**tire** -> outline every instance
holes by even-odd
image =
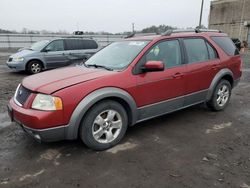
[[[229,81],[222,79],[217,85],[210,100],[207,104],[213,111],[218,111],[222,110],[226,107],[230,100],[231,93],[232,87]]]
[[[27,71],[32,74],[36,74],[41,72],[43,67],[41,62],[35,60],[30,62],[29,63],[27,67]]]
[[[82,141],[90,148],[94,150],[104,150],[110,148],[119,143],[124,136],[126,132],[128,125],[128,119],[127,114],[125,110],[122,105],[117,102],[110,100],[105,100],[95,105],[88,111],[81,124],[80,130],[79,134]]]

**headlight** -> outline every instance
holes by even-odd
[[[24,58],[22,57],[17,57],[13,58],[13,61],[15,62],[19,62],[24,61]]]
[[[32,104],[32,108],[35,109],[47,111],[60,110],[62,110],[63,107],[61,98],[48,95],[42,94],[37,94],[37,95],[34,100]]]

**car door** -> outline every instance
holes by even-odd
[[[214,77],[221,67],[221,64],[216,51],[205,39],[201,38],[184,38],[183,42],[186,53],[187,72],[186,74],[187,86],[186,95],[188,95],[185,100],[185,106],[204,101],[206,99],[207,91]]]
[[[143,57],[140,62],[142,67],[146,62],[151,61],[162,61],[165,66],[165,70],[157,72],[142,72],[137,75],[137,96],[140,96],[136,100],[138,104],[139,108],[139,119],[145,119],[176,110],[183,107],[184,101],[183,96],[185,92],[186,83],[185,78],[186,67],[183,63],[183,61],[180,44],[178,40],[166,40],[158,43],[151,48]]]
[[[81,39],[65,39],[66,51],[66,53],[65,53],[69,61],[68,60],[68,65],[80,62],[82,61],[83,57],[82,58],[83,54],[81,52]]]
[[[55,40],[48,44],[43,51],[43,55],[46,63],[46,67],[49,68],[54,68],[61,67],[67,65],[68,59],[66,55],[65,56],[64,43],[63,39],[57,39],[59,40]]]

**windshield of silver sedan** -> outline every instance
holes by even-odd
[[[84,63],[86,67],[104,68],[108,70],[121,70],[128,66],[149,42],[150,41],[124,41],[120,42],[115,42],[106,47],[97,53]]]

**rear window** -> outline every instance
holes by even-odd
[[[93,40],[82,40],[82,43],[83,49],[97,49],[98,47],[97,43]]]
[[[211,37],[214,42],[220,47],[224,50],[224,52],[231,56],[236,55],[240,54],[239,53],[238,49],[237,49],[232,40],[228,37]]]
[[[69,50],[75,50],[90,49],[97,49],[98,47],[97,43],[93,40],[76,39],[75,39],[69,39],[65,40],[66,42],[66,49]]]

